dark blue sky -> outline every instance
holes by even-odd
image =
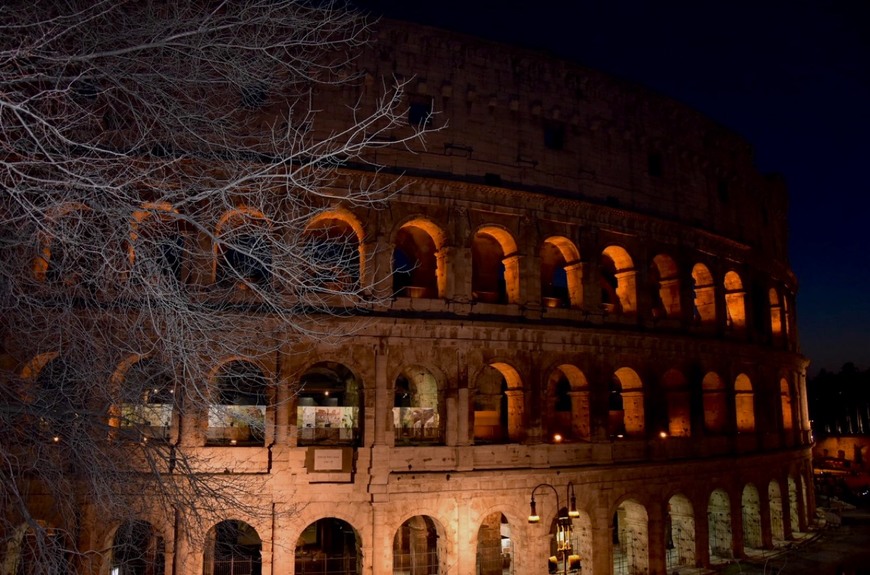
[[[543,50],[629,80],[636,81],[695,108],[744,136],[754,147],[760,170],[784,174],[790,193],[790,262],[799,279],[798,324],[803,353],[811,359],[811,374],[822,368],[837,370],[848,360],[870,369],[870,114],[870,0],[740,0],[645,2],[634,0],[499,2],[473,0],[425,2],[386,0],[359,0],[355,3],[371,12]]]

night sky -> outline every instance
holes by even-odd
[[[541,50],[644,85],[691,106],[742,135],[753,145],[759,170],[783,174],[790,192],[790,263],[799,280],[797,311],[802,352],[812,360],[810,375],[822,368],[837,371],[847,360],[870,369],[870,126],[870,1],[739,0],[646,2],[625,0],[573,1],[538,0],[534,2],[459,0],[430,1],[358,0],[355,4],[372,13],[420,23]]]

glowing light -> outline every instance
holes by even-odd
[[[563,438],[560,433],[559,435],[558,433],[553,436],[553,441],[556,443],[560,443],[562,440]]]
[[[231,440],[230,441],[230,445],[236,446],[235,445],[237,444],[237,440],[233,439]]]
[[[51,439],[53,439],[53,442],[58,443],[60,441],[60,437],[59,436],[55,436]]]
[[[660,438],[664,439],[667,438],[668,434],[664,431],[661,431],[659,434]]]

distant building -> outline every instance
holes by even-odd
[[[233,409],[180,419],[165,402],[154,401],[154,434],[211,455],[216,470],[270,478],[255,504],[272,511],[258,516],[231,515],[183,541],[168,514],[143,517],[137,537],[150,563],[137,573],[428,574],[520,575],[581,567],[584,574],[660,574],[727,561],[752,548],[770,548],[807,529],[814,516],[811,445],[805,386],[806,359],[799,354],[794,303],[797,283],[787,261],[786,192],[781,180],[757,173],[748,143],[697,112],[648,90],[543,54],[404,23],[381,21],[377,39],[358,61],[372,86],[384,75],[410,78],[408,122],[445,128],[428,136],[425,150],[379,149],[371,158],[389,173],[405,172],[405,185],[383,210],[335,202],[333,213],[310,224],[312,233],[352,239],[360,258],[336,272],[332,281],[359,281],[387,299],[369,306],[353,337],[295,348],[254,365],[229,356],[215,358],[215,387],[226,373],[250,382],[246,394],[215,397]],[[118,526],[109,517],[84,529],[95,550],[104,550],[98,572],[105,575],[128,548],[113,543]],[[317,130],[339,129],[346,118],[344,98],[327,107],[332,117]],[[206,286],[224,281],[217,263],[190,279]],[[364,165],[342,168],[346,183],[375,176]],[[324,316],[324,325],[339,333],[355,318]],[[194,239],[211,258],[206,234]],[[531,498],[541,522],[529,523]],[[348,100],[360,96],[357,87],[345,87]],[[254,266],[255,281],[270,281]],[[566,518],[576,499],[577,517]]]

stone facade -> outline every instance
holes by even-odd
[[[352,231],[361,257],[354,273],[372,296],[357,307],[365,313],[320,319],[327,331],[352,335],[318,343],[290,343],[275,357],[264,358],[255,368],[276,392],[262,409],[265,435],[225,435],[203,416],[172,416],[165,434],[191,449],[208,451],[215,470],[252,478],[263,514],[224,517],[251,554],[263,573],[528,574],[543,572],[556,553],[559,511],[574,493],[579,516],[572,520],[572,552],[585,574],[657,574],[729,560],[752,548],[769,548],[807,529],[814,515],[804,358],[799,354],[794,303],[796,281],[787,263],[786,193],[780,180],[758,174],[745,141],[676,102],[599,73],[540,54],[402,23],[380,22],[377,41],[361,56],[362,80],[342,89],[342,98],[374,95],[383,75],[408,78],[409,122],[430,122],[435,129],[422,150],[378,149],[370,158],[387,169],[377,177],[362,166],[346,166],[336,187],[399,172],[406,174],[385,210],[341,204],[321,224]],[[162,540],[166,573],[225,573],[209,544],[223,535],[177,537],[172,516],[146,518]],[[116,525],[95,521],[87,536],[96,549],[110,548]],[[313,128],[326,132],[348,120],[338,103]],[[528,523],[529,503],[533,493],[541,523]],[[215,357],[216,368],[236,360]],[[205,272],[196,281],[217,281]],[[109,574],[109,560],[96,570]]]

